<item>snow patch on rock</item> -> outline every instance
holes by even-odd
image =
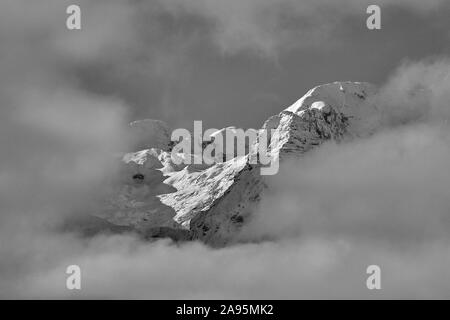
[[[157,120],[144,120],[130,124],[135,133],[136,148],[135,152],[125,154],[120,161],[120,181],[112,186],[105,210],[99,216],[116,225],[129,226],[150,236],[167,236],[180,239],[198,239],[213,246],[221,246],[233,242],[242,225],[252,217],[267,186],[267,177],[260,175],[260,164],[250,164],[249,159],[258,148],[258,140],[251,145],[246,145],[246,156],[237,157],[225,162],[217,162],[210,165],[175,165],[173,157],[190,158],[192,162],[197,155],[187,154],[171,154],[170,132],[167,125]],[[278,114],[269,118],[258,132],[260,137],[262,130],[273,130],[268,147],[268,152],[279,154],[281,162],[288,157],[298,157],[328,140],[340,141],[368,135],[374,132],[380,125],[380,115],[372,99],[377,92],[373,85],[361,82],[336,82],[315,87],[293,104]],[[212,134],[212,144],[220,132],[223,136],[236,131],[235,127],[226,127]]]

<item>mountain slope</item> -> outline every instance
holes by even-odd
[[[255,211],[267,185],[266,180],[270,177],[260,175],[261,165],[249,164],[249,159],[258,147],[258,142],[251,146],[249,155],[210,165],[175,165],[171,157],[167,131],[164,129],[162,135],[157,129],[157,139],[148,139],[151,148],[124,155],[121,161],[121,178],[119,183],[113,187],[107,202],[107,209],[97,215],[116,225],[131,226],[137,230],[151,236],[168,236],[180,239],[199,239],[213,246],[223,246],[232,241],[242,225],[249,219]],[[366,136],[374,132],[379,125],[381,118],[372,99],[377,91],[371,84],[354,82],[336,82],[315,87],[300,99],[277,115],[270,117],[264,124],[261,130],[273,130],[268,151],[278,153],[281,163],[288,157],[298,157],[328,140],[332,139],[338,141]],[[166,126],[150,120],[139,124],[144,126],[141,130],[147,134],[155,129],[155,122],[160,128]],[[144,123],[149,123],[152,129],[146,130]],[[185,157],[192,157],[192,155],[179,155]],[[146,143],[145,136],[141,143]]]

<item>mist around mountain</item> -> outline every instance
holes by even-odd
[[[165,149],[163,130],[157,130],[158,138],[141,123],[132,125],[150,136],[148,149],[117,152],[133,145],[123,140],[130,128],[124,123],[121,102],[83,96],[73,89],[56,95],[35,94],[21,98],[43,106],[38,119],[33,108],[21,107],[15,111],[15,128],[6,122],[2,128],[19,132],[14,147],[2,155],[1,192],[0,296],[7,298],[219,298],[450,298],[449,247],[450,134],[447,121],[450,114],[450,64],[446,58],[405,64],[396,70],[385,84],[377,88],[364,83],[338,82],[316,87],[291,106],[280,107],[280,111],[261,126],[274,128],[281,139],[271,147],[280,150],[280,172],[264,179],[241,158],[204,168],[172,165]],[[67,265],[78,264],[83,272],[83,290],[73,293],[65,288]],[[374,263],[382,269],[382,291],[369,291],[366,286],[366,267]],[[68,99],[77,103],[76,113],[67,103]],[[146,147],[144,138],[136,148]]]

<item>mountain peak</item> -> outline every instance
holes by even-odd
[[[322,101],[327,104],[342,108],[354,106],[360,104],[361,100],[365,100],[376,93],[376,88],[372,84],[364,82],[353,82],[346,81],[342,82],[336,82],[319,85],[310,90],[303,96],[293,104],[284,110],[299,114],[304,110],[310,108],[312,104],[318,101]]]
[[[381,116],[377,108],[374,100],[377,90],[375,86],[366,82],[355,82],[346,81],[342,82],[335,82],[317,86],[310,90],[302,97],[284,111],[289,111],[301,116],[305,111],[314,109],[325,113],[330,112],[331,109],[347,118],[352,119],[349,123],[347,130],[348,135],[353,136],[364,136],[370,134],[378,128],[381,120]]]
[[[228,161],[190,170],[190,166],[173,166],[169,147],[170,143],[170,132],[168,126],[162,121],[147,119],[130,124],[136,134],[138,145],[144,150],[125,155],[122,160],[123,172],[131,177],[123,177],[121,185],[115,188],[115,193],[111,195],[107,213],[100,215],[113,224],[130,226],[147,236],[167,236],[185,239],[198,239],[214,246],[221,246],[229,243],[256,209],[267,187],[266,179],[258,170],[259,165],[250,164],[247,157],[234,158]],[[310,90],[301,98],[278,114],[271,117],[264,123],[262,130],[271,130],[270,152],[278,152],[281,162],[287,157],[298,157],[328,140],[339,141],[347,137],[357,137],[369,135],[379,126],[380,116],[373,99],[377,91],[373,85],[362,82],[336,82],[318,86]],[[236,130],[233,126],[216,131],[216,134]],[[195,155],[183,155],[189,157]]]

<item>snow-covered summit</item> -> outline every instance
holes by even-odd
[[[369,83],[363,82],[336,82],[320,85],[310,90],[301,98],[284,110],[300,115],[309,110],[315,109],[327,113],[331,109],[352,119],[349,123],[348,133],[357,136],[365,135],[375,130],[379,125],[380,119],[380,115],[373,101],[373,98],[377,92],[376,87]]]
[[[346,110],[350,110],[360,105],[361,100],[365,100],[369,97],[376,93],[376,89],[372,84],[364,82],[335,82],[317,86],[310,90],[303,96],[293,104],[284,110],[299,114],[304,110],[311,107],[312,104],[319,101],[323,101],[327,104],[335,106],[343,112]]]
[[[218,162],[208,166],[176,165],[172,162],[170,135],[167,125],[157,120],[145,120],[130,124],[136,134],[137,147],[143,147],[125,155],[120,162],[122,166],[120,184],[113,187],[105,210],[99,216],[116,225],[129,226],[149,236],[168,236],[179,239],[198,239],[214,246],[221,246],[233,241],[235,235],[256,210],[267,186],[266,178],[260,174],[260,165],[250,163],[249,156],[237,157],[225,162]],[[282,167],[284,158],[291,157],[298,157],[330,139],[337,141],[368,135],[377,129],[380,121],[377,108],[372,99],[377,92],[373,85],[361,82],[336,82],[315,87],[293,104],[267,120],[261,130],[272,130],[273,134],[269,146],[269,152],[278,152]],[[215,135],[235,130],[234,126],[218,130]],[[184,154],[178,156],[191,157],[195,155]],[[256,150],[254,145],[248,148]]]

